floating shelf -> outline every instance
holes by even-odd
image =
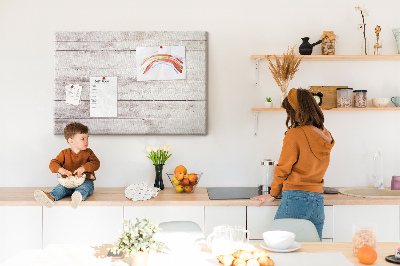
[[[305,61],[395,61],[400,60],[400,54],[396,55],[305,55],[302,60]],[[250,59],[252,60],[261,59],[265,59],[267,58],[274,59],[274,55],[251,55]],[[278,59],[282,59],[284,55],[276,55]],[[302,55],[297,55],[295,56],[299,57]]]
[[[400,110],[400,107],[388,107],[384,108],[380,107],[368,107],[366,108],[320,108],[324,111],[359,111],[378,110],[384,110],[388,111],[392,110]],[[259,112],[268,111],[268,112],[275,111],[284,111],[284,108],[253,108],[250,110],[254,112],[254,134],[256,137],[258,130],[258,116]]]
[[[322,110],[327,111],[356,111],[375,110],[400,110],[400,107],[384,107],[386,108],[378,107],[368,107],[366,108],[321,108]],[[253,108],[250,110],[255,111],[282,111],[285,109],[281,108]]]

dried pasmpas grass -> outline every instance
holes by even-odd
[[[282,61],[279,60],[276,55],[273,55],[275,59],[275,63],[274,65],[269,57],[266,58],[269,62],[269,68],[274,78],[281,90],[284,95],[287,95],[287,90],[289,83],[293,78],[295,73],[298,71],[300,63],[303,57],[304,56],[296,56],[294,52],[294,46],[290,50],[289,46],[286,53],[287,54],[283,53]]]

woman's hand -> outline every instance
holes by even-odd
[[[258,205],[259,208],[264,202],[272,202],[276,199],[275,198],[268,194],[263,194],[265,195],[260,195],[252,198],[249,200],[256,200],[261,202]]]

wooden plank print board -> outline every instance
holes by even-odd
[[[119,32],[55,32],[55,89],[54,112],[54,134],[63,134],[64,125],[74,121],[88,125],[90,134],[196,134],[207,135],[207,33],[202,31],[184,32]],[[137,81],[136,47],[155,47],[158,46],[185,46],[186,79],[177,80],[163,80]],[[90,92],[90,79],[96,77],[117,78],[117,110],[116,117],[93,117],[90,113],[91,101]],[[66,93],[70,86],[81,87],[79,105],[66,104]]]

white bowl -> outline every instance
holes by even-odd
[[[59,174],[57,174],[58,178],[58,182],[64,187],[66,188],[73,189],[78,187],[83,184],[86,178],[86,176],[84,173],[79,179],[79,177],[75,175],[76,176],[67,177],[63,177]]]
[[[284,250],[288,248],[292,245],[295,238],[295,234],[291,232],[285,231],[281,231],[275,230],[277,231],[268,231],[263,233],[263,238],[266,243],[270,248],[280,250]]]
[[[372,101],[373,106],[376,107],[387,107],[390,103],[390,98],[373,98]]]

